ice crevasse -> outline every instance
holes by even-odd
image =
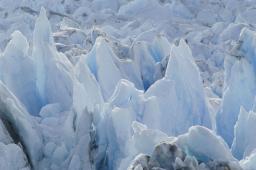
[[[249,132],[255,123],[255,111],[254,100],[256,91],[255,76],[255,33],[247,29],[242,30],[239,43],[234,49],[235,55],[227,59],[225,64],[225,81],[224,94],[220,110],[216,117],[209,107],[209,102],[203,85],[201,76],[189,46],[185,39],[181,39],[175,43],[171,43],[162,35],[157,35],[152,44],[139,39],[130,46],[126,57],[121,58],[113,47],[111,38],[104,36],[98,36],[89,53],[81,55],[75,65],[68,59],[65,54],[57,50],[52,33],[46,10],[42,8],[36,21],[33,36],[32,47],[21,32],[15,31],[0,58],[0,167],[8,170],[21,169],[40,169],[96,170],[153,169],[179,169],[183,168],[204,170],[208,170],[220,167],[238,170],[242,169],[253,170],[255,166],[255,144],[254,132]],[[17,159],[17,164],[7,164],[2,167],[2,162],[9,162]],[[14,152],[18,155],[13,157],[9,152]],[[242,87],[246,87],[242,93],[239,89]],[[215,121],[217,128],[215,132]]]

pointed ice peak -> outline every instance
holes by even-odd
[[[178,46],[174,45],[172,46],[171,51],[170,57],[169,60],[166,71],[165,77],[171,78],[169,77],[172,76],[173,72],[177,72],[176,71],[172,69],[176,68],[172,66],[175,65],[176,65],[177,69],[179,67],[181,67],[185,69],[189,69],[186,65],[188,64],[195,68],[194,69],[194,70],[199,73],[199,71],[195,63],[193,58],[192,53],[189,47],[185,41],[186,40],[181,39],[179,42]]]
[[[79,82],[75,81],[74,83],[73,92],[73,106],[77,113],[83,113],[86,107],[89,112],[95,112],[95,109],[100,110],[101,110],[103,105],[104,101],[99,85],[97,81],[86,63],[85,59],[86,56],[82,57],[81,57],[77,64],[75,68],[75,74],[78,81]]]
[[[52,32],[50,23],[47,17],[46,11],[44,7],[42,7],[39,15],[37,19],[36,20],[33,36],[33,39],[34,45],[39,44],[54,44],[53,38],[52,36]]]
[[[256,146],[256,138],[254,129],[256,128],[256,113],[252,111],[249,112],[244,109],[244,107],[241,107],[237,122],[234,128],[234,138],[232,146],[232,149],[231,147],[234,156],[239,159],[242,159],[250,155],[254,150]]]
[[[186,54],[189,59],[193,59],[192,52],[186,41],[183,39],[182,39],[179,41],[179,45],[178,46],[174,46],[173,49],[174,50],[176,50],[182,54]]]
[[[242,106],[241,105],[239,114],[238,119],[240,119],[240,120],[248,116],[249,112]]]
[[[240,107],[243,106],[246,110],[250,110],[253,106],[254,99],[256,94],[256,85],[255,72],[251,62],[247,62],[249,61],[244,58],[239,59],[234,62],[233,66],[228,68],[230,73],[229,76],[229,81],[225,90],[223,94],[222,108],[216,117],[217,126],[217,130],[220,135],[224,138],[229,145],[231,145],[233,140],[234,135],[233,133],[234,127],[239,115]]]
[[[15,56],[11,54],[14,54],[21,53],[21,55],[19,55],[19,57],[23,55],[24,57],[27,54],[29,46],[28,42],[25,36],[19,31],[14,31],[16,32],[13,32],[11,36],[12,38],[8,44],[7,45],[5,49],[4,54],[6,56],[15,57]]]
[[[110,58],[107,60],[111,60],[112,61],[114,57],[116,57],[111,47],[108,42],[110,42],[105,37],[101,36],[100,36],[98,37],[97,37],[91,51],[85,56],[87,63],[91,71],[95,76],[97,79],[97,74],[98,68],[97,64],[98,64],[96,60],[102,58]],[[101,53],[101,51],[104,51],[104,53]]]
[[[108,58],[112,60],[117,57],[112,49],[112,48],[109,43],[109,41],[106,37],[100,36],[98,37],[97,38],[95,42],[95,45],[94,45],[96,49],[96,53],[97,57],[96,58],[98,57],[103,58]],[[105,51],[105,53],[101,53],[101,51]],[[102,55],[99,55],[100,54]]]
[[[173,46],[171,50],[171,53],[167,67],[165,75],[165,78],[172,80],[180,87],[178,88],[184,88],[189,93],[195,93],[195,91],[197,91],[203,95],[203,88],[202,81],[201,79],[199,70],[193,59],[192,53],[189,47],[183,39],[181,39],[178,46]]]
[[[101,46],[106,46],[108,44],[108,40],[104,37],[102,36],[100,36],[96,38],[95,45],[98,46],[103,45]]]
[[[45,8],[43,7],[41,7],[39,17],[42,18],[47,18],[47,13]]]
[[[35,26],[33,37],[33,48],[32,55],[35,59],[36,75],[36,88],[40,97],[42,105],[53,103],[60,103],[63,108],[68,109],[71,105],[72,101],[73,89],[73,67],[69,60],[63,53],[59,53],[56,48],[54,42],[53,38],[50,24],[46,15],[46,12],[44,8],[42,8],[39,16],[36,21]],[[57,86],[59,88],[53,88]]]
[[[199,70],[198,70],[197,66],[193,60],[193,56],[189,47],[184,40],[180,40],[179,45],[177,46],[172,46],[171,53],[166,72],[165,77],[158,84],[159,87],[154,86],[160,90],[157,90],[155,96],[157,96],[162,100],[161,104],[162,112],[162,122],[167,122],[164,128],[170,135],[177,135],[185,132],[190,126],[195,125],[202,125],[206,126],[210,128],[212,123],[210,121],[210,115],[209,111]],[[169,121],[173,121],[173,124],[183,124],[183,127],[175,126],[169,126]],[[159,91],[162,89],[166,90],[163,92]],[[176,119],[173,119],[174,115]],[[170,127],[167,130],[166,127]],[[165,98],[168,97],[168,100]],[[168,117],[168,119],[165,118]]]
[[[115,87],[118,82],[122,77],[121,73],[116,63],[117,59],[117,57],[108,43],[106,38],[102,37],[98,37],[96,40],[95,45],[95,50],[92,54],[87,57],[89,57],[87,60],[89,64],[90,70],[91,68],[93,73],[94,71],[95,76],[97,79],[102,89],[103,95],[105,99],[108,99],[112,94],[115,89]]]
[[[3,57],[0,58],[0,76],[2,81],[22,103],[26,108],[30,114],[37,114],[39,110],[40,102],[38,101],[35,86],[35,74],[34,64],[33,60],[29,57],[28,52],[29,45],[27,39],[20,31],[16,31],[12,34],[12,38],[8,44],[3,54]]]
[[[106,33],[99,28],[97,27],[93,27],[91,33],[91,40],[93,44],[95,43],[98,37],[106,37]]]
[[[108,39],[107,38],[103,36],[99,36],[99,38],[98,36],[95,42],[95,45],[94,45],[96,49],[96,53],[100,53],[98,52],[102,50],[106,52],[106,54],[105,55],[97,56],[102,58],[105,57],[111,57],[113,61],[114,58],[118,58],[117,57],[112,48],[110,44]]]

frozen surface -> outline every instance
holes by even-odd
[[[39,16],[36,21],[33,36],[33,48],[32,55],[35,59],[36,75],[36,86],[40,101],[42,106],[49,103],[60,103],[61,107],[66,110],[70,108],[72,103],[73,87],[73,68],[69,60],[63,54],[58,52],[55,46],[52,35],[51,28],[50,24],[47,18],[45,9],[43,7],[40,12]]]
[[[148,90],[145,94],[147,98],[148,97],[155,96],[157,102],[159,106],[159,112],[157,117],[156,115],[157,120],[152,116],[150,116],[154,121],[159,121],[160,127],[156,127],[170,135],[178,135],[187,131],[190,126],[197,125],[204,125],[207,127],[211,127],[210,114],[207,106],[207,102],[205,98],[202,82],[200,78],[198,69],[193,60],[193,57],[189,48],[183,39],[179,41],[179,46],[173,46],[171,49],[169,61],[167,67],[164,78],[154,83]],[[181,124],[184,126],[179,126]]]
[[[45,169],[54,170],[140,170],[144,169],[167,170],[183,169],[194,170],[217,170],[221,169],[240,170],[256,170],[255,142],[256,80],[256,53],[255,10],[256,2],[252,0],[204,0],[122,0],[85,0],[81,1],[65,0],[21,0],[0,0],[0,169],[13,170]]]
[[[17,98],[14,96],[2,82],[0,82],[0,97],[1,113],[1,117],[8,122],[13,129],[15,131],[13,132],[17,139],[21,142],[23,146],[26,151],[26,154],[29,156],[32,166],[36,168],[38,164],[38,162],[41,158],[42,154],[42,141],[41,134],[38,130],[38,126],[35,121],[24,108]]]
[[[232,147],[232,151],[237,158],[241,159],[246,157],[250,155],[255,148],[255,141],[256,139],[253,131],[255,124],[256,120],[256,115],[254,111],[250,111],[248,112],[242,107],[241,107],[238,119],[235,126],[235,137],[233,141]]]
[[[241,161],[240,162],[241,165],[244,170],[246,170],[255,169],[256,167],[255,168],[256,163],[255,165],[256,161],[255,152],[253,153],[252,154]]]
[[[226,84],[224,90],[222,105],[221,109],[217,116],[217,126],[218,132],[227,142],[230,146],[232,144],[234,131],[234,126],[238,118],[238,115],[240,110],[240,106],[243,106],[246,110],[250,110],[253,106],[256,90],[255,69],[254,49],[253,51],[254,45],[255,36],[253,32],[247,29],[243,29],[240,36],[238,43],[232,50],[233,55],[231,59],[226,58],[226,70],[225,74]]]
[[[222,138],[218,136],[211,131],[204,127],[200,126],[195,126],[190,128],[188,133],[182,135],[175,138],[166,138],[161,141],[150,153],[143,151],[133,160],[128,169],[130,170],[138,168],[152,169],[156,168],[169,169],[173,169],[177,170],[181,168],[191,169],[208,170],[217,168],[230,169],[240,170],[241,168],[238,162],[232,155],[227,145]]]
[[[21,32],[17,31],[12,34],[12,38],[6,47],[0,62],[1,66],[1,79],[15,95],[26,107],[29,112],[34,115],[38,114],[40,110],[40,101],[37,94],[36,89],[35,82],[36,80],[34,63],[33,59],[28,55],[28,51],[29,45],[26,38]]]

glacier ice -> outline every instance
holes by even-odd
[[[83,1],[61,0],[40,0],[36,1],[28,0],[19,1],[1,0],[0,6],[0,169],[13,170],[45,169],[56,170],[126,170],[158,169],[165,170],[187,169],[196,170],[217,170],[221,169],[240,170],[255,170],[255,138],[254,136],[256,80],[255,41],[254,1],[226,0],[219,1],[185,0],[93,0]]]
[[[75,75],[77,80],[74,82],[73,93],[73,106],[77,113],[80,114],[85,110],[83,109],[88,109],[88,111],[93,112],[95,108],[96,109],[100,109],[103,107],[104,101],[99,84],[87,65],[86,64],[86,59],[84,55],[78,62],[75,68]]]
[[[255,158],[255,152],[253,152],[253,153],[249,155],[249,156],[244,159],[240,161],[241,166],[244,170],[248,170],[255,169],[256,167],[255,168],[256,163],[255,165],[256,159],[255,160],[256,156]]]
[[[28,160],[22,148],[19,144],[16,144],[10,135],[5,125],[7,122],[0,121],[0,136],[1,134],[0,141],[0,151],[1,155],[0,160],[0,168],[3,169],[9,170],[16,169],[22,169],[27,170],[31,169],[31,168],[28,163]]]
[[[146,43],[144,42],[135,42],[137,43],[133,44],[132,51],[133,51],[134,59],[135,64],[136,64],[140,71],[141,77],[143,83],[144,89],[148,89],[151,84],[153,84],[154,81],[157,80],[156,73],[158,73],[157,68],[155,65],[155,62],[153,56],[152,57]]]
[[[236,123],[234,131],[234,139],[232,145],[232,151],[235,156],[240,159],[242,159],[250,155],[251,153],[255,148],[255,139],[253,131],[250,129],[254,129],[255,119],[255,115],[254,111],[250,111],[248,112],[242,107],[241,107],[237,122]]]
[[[96,60],[97,65],[93,66],[97,68],[93,68],[98,71],[96,76],[98,81],[101,86],[104,98],[107,99],[111,96],[114,90],[116,85],[118,82],[122,77],[122,76],[118,68],[114,62],[114,57],[115,57],[113,52],[109,46],[104,38],[99,37],[96,41],[95,43],[96,47],[95,51],[96,55],[94,60]],[[110,75],[105,75],[108,73]],[[110,77],[109,77],[111,74],[111,80]]]
[[[243,29],[240,36],[239,44],[233,48],[233,53],[238,56],[230,56],[233,58],[229,59],[227,57],[226,70],[225,74],[226,77],[223,96],[222,107],[216,118],[217,126],[218,133],[226,140],[229,145],[231,145],[233,140],[233,132],[234,126],[238,118],[239,111],[241,106],[248,110],[252,108],[254,99],[256,92],[256,81],[254,76],[255,72],[255,67],[253,55],[255,55],[250,51],[253,45],[253,40],[254,36],[253,32],[246,29]],[[239,90],[242,86],[245,90]]]
[[[64,109],[69,109],[72,103],[73,85],[73,68],[69,60],[62,54],[57,51],[53,40],[50,23],[47,18],[45,9],[42,8],[39,16],[36,21],[33,36],[33,49],[32,56],[35,57],[36,77],[36,86],[39,96],[40,101],[42,106],[49,103],[60,103]]]
[[[23,151],[18,145],[14,144],[8,144],[6,145],[2,143],[0,143],[0,151],[1,155],[0,160],[0,167],[1,169],[10,170],[19,169],[26,170],[30,170],[30,167],[26,166],[28,165],[26,158],[26,157],[23,152]]]
[[[167,139],[171,140],[171,138],[169,139],[167,135],[164,133],[160,131],[152,129],[150,129],[146,126],[138,122],[134,121],[133,123],[132,121],[132,129],[134,134],[132,136],[127,142],[124,149],[125,149],[126,153],[122,160],[121,159],[120,164],[118,169],[127,169],[128,167],[133,165],[129,165],[135,157],[141,153],[145,155],[149,155],[153,152],[155,144],[156,145],[163,140]]]
[[[38,130],[38,125],[33,118],[29,116],[29,114],[23,106],[19,101],[1,81],[0,84],[0,96],[1,114],[1,118],[5,119],[15,130],[18,137],[23,146],[26,150],[31,163],[34,168],[36,168],[42,156],[42,141],[41,134]],[[12,148],[11,146],[10,149]]]
[[[211,131],[204,127],[200,126],[195,126],[190,128],[186,134],[181,135],[176,138],[163,138],[159,144],[155,146],[154,150],[149,153],[143,152],[137,155],[131,163],[128,169],[130,170],[138,168],[155,169],[178,169],[182,168],[193,169],[205,170],[223,168],[240,170],[241,168],[238,162],[232,155],[227,145],[222,138],[218,136]],[[212,147],[207,147],[210,145]]]
[[[41,107],[35,84],[36,80],[35,72],[34,61],[29,55],[28,57],[28,51],[29,45],[26,38],[21,32],[17,31],[12,34],[12,38],[6,47],[0,62],[1,76],[2,81],[14,94],[25,106],[25,107],[31,114],[35,115],[39,113]],[[22,75],[26,75],[25,77]]]
[[[161,79],[154,83],[145,93],[146,97],[156,96],[160,111],[159,112],[159,116],[157,118],[160,123],[161,121],[159,129],[171,135],[177,135],[186,132],[190,126],[197,125],[204,125],[211,128],[211,116],[209,112],[202,84],[197,67],[193,61],[193,57],[189,48],[186,44],[184,40],[180,40],[179,46],[173,46],[171,50],[169,61],[167,66],[164,78]],[[179,124],[183,124],[183,126],[179,126]]]
[[[188,133],[183,135],[179,136],[177,140],[177,144],[187,152],[187,153],[197,157],[198,160],[203,161],[215,160],[230,161],[235,161],[235,159],[232,155],[228,146],[223,139],[218,136],[208,129],[204,127],[198,126],[194,126],[189,129]],[[212,146],[210,147],[207,146]]]

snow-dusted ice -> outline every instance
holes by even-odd
[[[21,0],[0,0],[0,170],[151,170],[256,170],[256,50],[256,29],[255,14],[256,1],[252,0],[122,0]]]

